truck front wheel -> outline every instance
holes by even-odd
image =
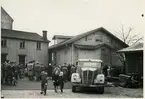
[[[72,86],[72,92],[76,92],[76,86]]]
[[[99,87],[98,90],[100,94],[103,94],[104,92],[104,87]]]

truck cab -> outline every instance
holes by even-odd
[[[79,59],[77,62],[77,68],[76,73],[73,73],[71,77],[72,87],[72,92],[75,92],[76,91],[76,87],[90,87],[98,89],[98,91],[102,94],[104,93],[104,89],[105,77],[103,73],[102,72],[102,60],[92,59]]]

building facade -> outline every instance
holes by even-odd
[[[120,50],[117,52],[122,53],[126,54],[125,55],[126,60],[125,63],[126,63],[125,68],[125,74],[132,73],[136,73],[141,74],[139,75],[143,77],[143,43],[138,43],[134,45]]]
[[[13,20],[9,14],[1,7],[1,28],[6,29],[12,29],[13,24]]]
[[[122,65],[119,58],[118,54],[115,52],[118,50],[128,46],[129,45],[127,45],[119,39],[113,35],[108,31],[102,27],[76,36],[66,37],[68,36],[58,36],[58,35],[53,37],[53,39],[57,42],[63,39],[63,41],[53,45],[54,46],[49,47],[49,56],[50,54],[49,58],[52,60],[49,60],[50,63],[55,64],[59,64],[61,65],[65,63],[68,64],[76,64],[77,60],[80,59],[99,59],[103,60],[104,65]]]
[[[26,64],[27,62],[32,61],[34,60],[39,62],[45,66],[48,66],[48,54],[49,40],[47,40],[47,31],[44,31],[42,32],[43,36],[38,35],[40,34],[30,32],[15,30],[11,29],[13,28],[8,28],[13,24],[10,22],[8,22],[10,20],[6,20],[10,18],[6,18],[4,21],[1,21],[1,26],[2,24],[1,31],[1,60],[2,64],[5,60],[8,60],[22,64]],[[4,15],[1,15],[4,17],[5,13]],[[1,11],[3,11],[2,9]],[[1,14],[3,14],[2,12]],[[7,17],[7,15],[5,16]],[[5,20],[6,22],[4,22]],[[7,24],[4,24],[5,23]]]

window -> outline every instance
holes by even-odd
[[[102,39],[103,41],[103,36],[101,35],[96,35],[95,37],[95,41],[98,42],[103,42]]]
[[[6,39],[2,39],[1,42],[1,47],[6,47],[7,46],[7,42]]]
[[[23,49],[25,48],[25,41],[20,41],[20,48]]]
[[[40,50],[41,48],[41,42],[37,42],[37,49]]]
[[[104,53],[107,52],[107,49],[103,48],[100,50]]]

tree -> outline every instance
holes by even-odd
[[[120,31],[115,33],[119,34],[117,36],[125,43],[130,46],[135,44],[141,41],[142,42],[143,40],[143,36],[138,35],[133,32],[134,29],[130,27],[125,31],[124,25],[122,25]],[[124,74],[125,72],[125,63],[126,65],[125,61],[126,63],[125,59],[125,55],[122,53],[120,53],[119,56],[120,60],[122,63],[124,67],[123,66],[124,70]]]
[[[126,31],[123,24],[122,26],[121,24],[121,28],[119,32],[116,32],[118,37],[125,43],[130,46],[134,44],[138,43],[138,42],[143,40],[143,36],[141,36],[137,34],[136,34],[132,31],[135,30],[131,27],[129,27]]]

